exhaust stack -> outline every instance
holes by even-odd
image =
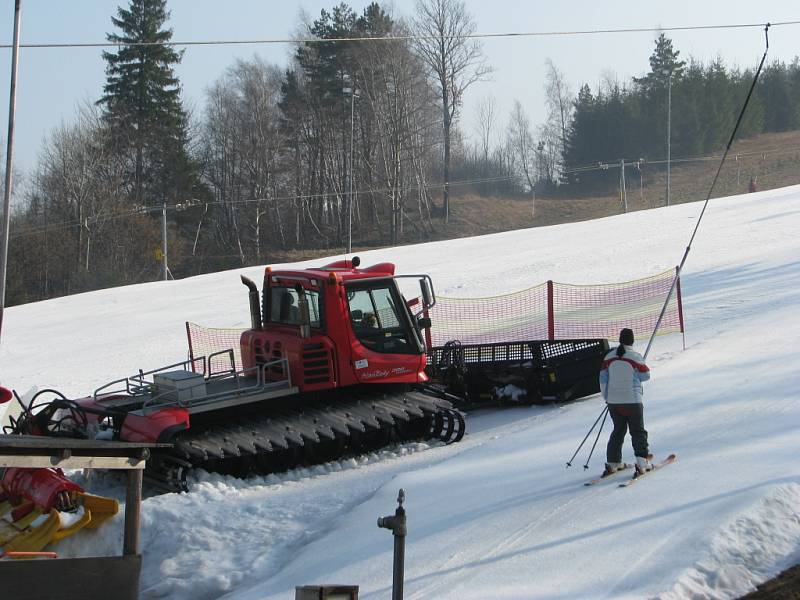
[[[242,275],[241,278],[242,283],[248,287],[249,291],[249,299],[251,318],[251,325],[253,330],[262,330],[261,311],[258,289],[255,283],[248,278]]]

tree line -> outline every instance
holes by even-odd
[[[610,81],[594,93],[584,85],[576,95],[553,62],[546,59],[546,122],[534,125],[518,99],[507,117],[499,115],[492,96],[479,103],[476,134],[469,140],[460,123],[464,94],[470,86],[492,75],[478,42],[470,37],[476,26],[461,0],[418,0],[410,18],[395,17],[375,1],[359,14],[343,2],[305,23],[287,68],[259,59],[238,60],[209,85],[202,112],[190,115],[182,103],[180,83],[173,70],[183,57],[171,44],[167,0],[130,0],[111,20],[117,31],[107,37],[119,49],[105,52],[106,82],[96,102],[83,105],[72,122],[54,129],[42,147],[36,167],[23,181],[20,208],[13,213],[7,295],[9,305],[105,287],[158,279],[166,263],[173,278],[270,261],[287,253],[423,241],[449,222],[451,193],[457,184],[481,194],[524,197],[536,191],[560,192],[605,184],[604,180],[570,175],[571,168],[622,157],[663,156],[665,82],[671,86],[673,108],[673,145],[675,155],[698,153],[718,147],[729,131],[749,72],[728,69],[718,61],[708,66],[680,61],[668,38],[660,36],[651,60],[651,73],[624,86]],[[755,110],[748,112],[745,133],[797,128],[797,60],[790,65],[772,63],[762,77]],[[165,220],[169,261],[161,255]]]
[[[446,185],[442,202],[432,202],[431,180],[449,181],[450,147],[465,90],[488,72],[478,43],[469,39],[476,25],[459,0],[420,0],[411,19],[396,19],[375,2],[358,14],[343,2],[304,25],[304,39],[297,42],[289,68],[280,68],[261,59],[238,60],[209,86],[202,114],[189,115],[180,101],[180,84],[173,70],[183,55],[172,46],[166,0],[132,0],[111,19],[117,31],[107,37],[120,50],[104,52],[107,81],[97,102],[83,106],[73,122],[53,130],[41,151],[36,169],[26,179],[23,209],[15,212],[9,278],[9,304],[159,277],[163,212],[167,212],[170,274],[175,277],[264,261],[277,251],[316,248],[343,249],[354,236],[360,244],[382,244],[427,238],[437,215],[447,216],[450,205]],[[362,43],[359,38],[377,39],[379,43]]]
[[[613,79],[605,80],[594,93],[587,84],[581,87],[574,102],[570,125],[563,151],[563,182],[586,191],[594,191],[605,184],[616,185],[617,172],[581,169],[599,162],[617,162],[621,159],[661,161],[666,157],[668,134],[672,155],[684,157],[701,156],[723,148],[729,138],[754,76],[754,70],[726,67],[720,58],[705,65],[696,60],[681,60],[670,39],[661,33],[650,58],[650,73],[625,84]],[[738,137],[747,137],[766,132],[778,132],[800,129],[800,60],[796,58],[789,64],[776,60],[764,67],[739,129]]]

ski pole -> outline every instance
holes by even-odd
[[[608,405],[606,405],[605,415],[599,429],[596,437],[586,461],[586,463],[582,466],[585,470],[589,468],[589,462],[595,449],[597,443],[607,418],[608,414]]]
[[[566,468],[572,466],[572,462],[596,426],[599,421],[603,418],[608,410],[608,406],[606,405],[603,410],[587,433],[583,440],[574,453],[570,459],[566,464]]]

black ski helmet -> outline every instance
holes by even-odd
[[[629,346],[634,344],[634,334],[632,329],[628,328],[623,328],[620,333],[619,340],[620,344],[627,345]]]

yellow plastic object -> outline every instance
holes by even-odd
[[[0,519],[0,547],[4,547],[14,539],[25,533],[32,531],[28,528],[32,522],[37,519],[43,514],[41,510],[35,509],[16,521],[11,521],[4,519]],[[15,507],[9,503],[5,502],[0,508],[0,516],[7,514]]]
[[[36,508],[16,521],[11,522],[3,517],[23,505],[14,506],[8,501],[0,502],[0,554],[14,552],[39,552],[49,544],[57,542],[76,533],[82,529],[96,529],[119,512],[119,503],[115,499],[79,492],[76,498],[83,508],[83,516],[62,529],[59,513],[56,509],[51,509],[45,521],[33,527],[33,523],[42,516],[43,511]]]
[[[0,547],[4,546],[9,541],[19,534],[19,530],[14,527],[11,523],[4,519],[5,515],[11,511],[13,507],[9,501],[0,502]]]
[[[0,549],[8,542],[15,537],[19,535],[19,530],[14,527],[10,523],[3,519],[0,519]]]
[[[80,518],[70,525],[66,527],[58,529],[54,534],[51,541],[56,542],[72,535],[85,527],[87,527],[92,520],[92,512],[84,508],[83,514]]]
[[[111,518],[119,512],[119,502],[115,499],[84,493],[79,493],[79,497],[81,497],[84,510],[91,513],[91,521],[85,526],[89,529],[95,529]]]
[[[110,498],[80,492],[76,495],[83,507],[83,515],[73,523],[66,527],[58,529],[53,536],[52,541],[54,543],[72,535],[84,528],[91,529],[95,529],[118,513],[119,509],[119,504],[117,500]]]
[[[60,518],[57,510],[52,508],[45,522],[34,528],[23,531],[3,546],[3,552],[13,552],[17,551],[26,552],[36,552],[40,551],[50,543],[60,526]]]
[[[40,517],[45,512],[39,508],[35,508],[23,516],[12,523],[18,530],[22,530],[26,528],[34,521]],[[16,509],[31,505],[33,503],[27,502],[14,507]]]

